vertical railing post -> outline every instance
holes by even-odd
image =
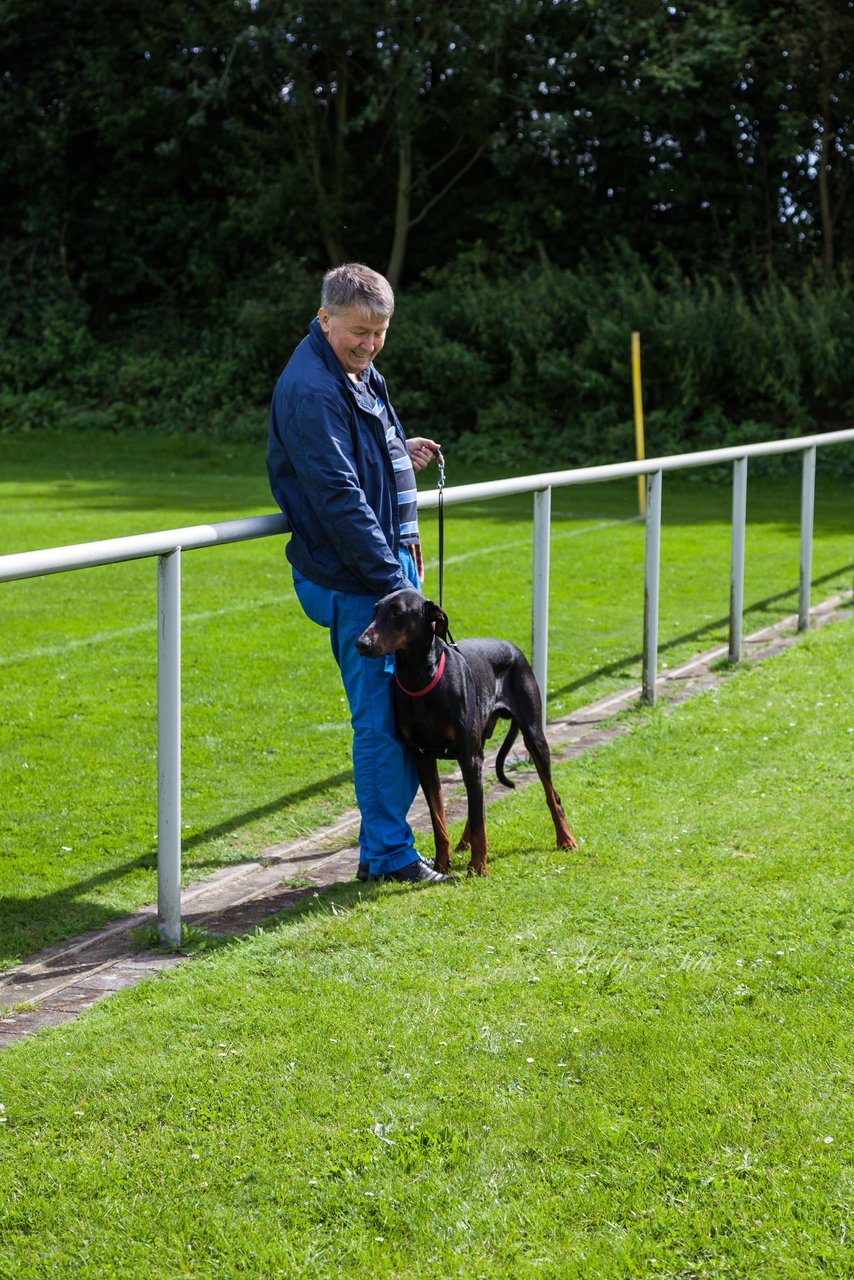
[[[662,484],[662,471],[657,471],[647,476],[644,619],[642,688],[642,700],[650,705],[654,704],[656,697],[660,559],[660,539]]]
[[[810,607],[812,554],[816,460],[816,445],[804,450],[802,474],[800,546],[798,630],[803,631],[808,628]]]
[[[181,553],[179,548],[158,557],[157,732],[158,802],[158,933],[160,942],[178,946],[181,938],[181,911],[180,888],[181,866],[181,776],[180,581]]]
[[[746,518],[747,470],[748,461],[746,457],[735,460],[733,470],[730,597],[729,634],[729,661],[735,663],[741,660],[742,646],[744,575]]]
[[[534,492],[533,539],[532,624],[532,667],[541,693],[544,727],[546,722],[548,639],[551,487]]]

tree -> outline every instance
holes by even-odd
[[[478,5],[408,0],[343,4],[322,0],[259,7],[258,15],[273,49],[282,134],[290,138],[289,151],[314,197],[320,229],[331,263],[350,256],[368,228],[375,254],[377,231],[387,243],[387,274],[395,284],[403,271],[410,232],[436,210],[489,150],[501,120],[504,51],[508,42],[523,40],[532,5],[528,1],[511,6],[496,0]]]
[[[364,257],[398,280],[414,281],[481,243],[492,262],[518,265],[542,259],[570,267],[621,238],[647,257],[664,250],[684,272],[799,273],[819,256],[827,276],[851,259],[852,82],[845,55],[854,42],[854,0],[702,0],[689,4],[618,0],[283,0],[139,0],[132,6],[109,0],[0,0],[0,174],[5,196],[0,218],[0,251],[12,313],[26,299],[65,296],[93,309],[96,322],[154,306],[207,307],[214,298],[277,294],[300,262],[310,272],[348,257]]]
[[[760,90],[768,113],[776,122],[779,188],[778,219],[792,229],[798,242],[818,246],[826,279],[833,278],[839,237],[846,232],[854,163],[854,137],[851,124],[854,101],[851,51],[854,46],[854,4],[849,0],[793,0],[764,7],[763,21],[754,48]]]

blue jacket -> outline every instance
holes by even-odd
[[[321,586],[356,594],[382,595],[411,585],[398,563],[399,523],[395,477],[379,418],[359,405],[354,388],[315,319],[278,379],[271,403],[267,463],[272,492],[293,531],[285,552],[298,572]],[[384,381],[371,363],[369,370],[370,387],[384,399],[390,418],[402,439],[405,433],[388,399]]]

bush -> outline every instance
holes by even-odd
[[[750,293],[736,279],[688,279],[664,261],[652,268],[624,246],[617,246],[605,261],[561,271],[542,259],[525,273],[503,276],[500,265],[481,246],[401,294],[383,364],[397,407],[410,432],[434,435],[466,462],[515,462],[534,454],[542,469],[622,460],[634,454],[629,336],[641,332],[647,456],[656,456],[759,439],[799,435],[840,425],[854,418],[852,288],[846,277],[833,287],[809,277],[796,287],[774,280]],[[285,257],[252,294],[236,290],[206,315],[146,315],[95,335],[77,304],[56,301],[7,328],[0,363],[3,382],[2,425],[5,430],[36,430],[68,420],[116,430],[137,420],[151,430],[247,435],[262,431],[274,379],[317,308],[318,281],[303,267]]]
[[[854,401],[847,371],[854,361],[853,293],[847,279],[832,290],[819,280],[807,280],[796,290],[775,280],[750,297],[737,280],[688,280],[663,267],[654,274],[625,248],[618,248],[606,266],[589,264],[575,272],[557,271],[544,264],[513,280],[489,278],[482,257],[473,254],[433,277],[428,288],[403,299],[385,361],[401,412],[408,422],[432,402],[444,440],[455,440],[459,452],[475,463],[507,454],[533,453],[543,465],[569,466],[619,460],[634,455],[634,436],[630,360],[631,332],[641,333],[647,456],[804,434],[841,425],[854,415]],[[442,356],[453,347],[463,346],[469,362],[456,382],[455,360],[445,365],[411,359],[411,350]],[[418,347],[418,328],[430,334],[426,347]],[[399,328],[413,331],[401,344]],[[440,408],[435,388],[443,388]]]

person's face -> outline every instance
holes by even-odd
[[[317,314],[322,330],[340,363],[347,374],[357,374],[365,370],[383,347],[390,319],[370,315],[354,306],[334,315],[330,313],[322,306]]]

